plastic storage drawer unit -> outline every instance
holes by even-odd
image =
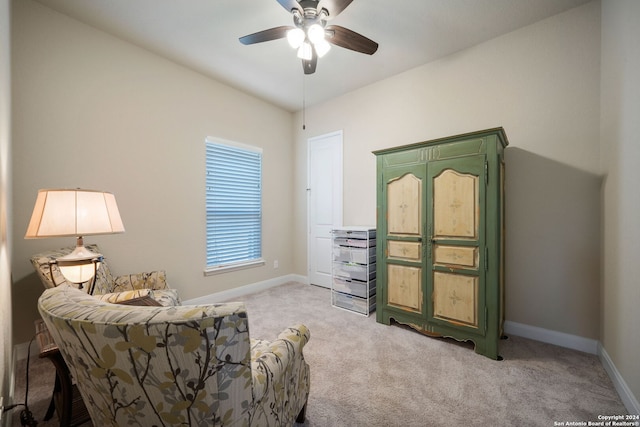
[[[332,285],[331,289],[333,306],[367,316],[375,309],[376,293],[376,229],[372,227],[345,227],[332,230],[333,242]]]

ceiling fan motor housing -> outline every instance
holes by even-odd
[[[317,2],[312,0],[308,0],[304,3],[311,3],[315,6],[308,6],[303,8],[303,13],[302,15],[298,9],[294,9],[290,12],[293,14],[294,24],[299,28],[309,27],[314,24],[319,24],[324,28],[326,25],[326,20],[329,15],[328,11],[323,8],[320,12],[316,8]],[[301,5],[303,4],[301,1]]]

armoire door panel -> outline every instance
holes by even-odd
[[[387,243],[387,251],[389,259],[413,261],[416,262],[420,262],[422,258],[422,246],[421,242],[405,241],[395,241],[389,240]]]
[[[478,277],[459,274],[440,272],[434,272],[433,277],[433,295],[434,317],[443,320],[462,324],[466,326],[478,327]]]
[[[434,238],[444,237],[449,238],[463,238],[476,239],[478,235],[479,200],[478,187],[479,177],[460,173],[452,169],[447,169],[433,179]]]
[[[480,267],[483,254],[481,242],[483,237],[482,214],[484,191],[484,156],[472,156],[462,159],[437,160],[430,163],[428,171],[428,193],[431,204],[427,212],[428,219],[432,231],[431,250],[427,257],[428,281],[427,290],[431,295],[431,303],[428,308],[429,319],[454,327],[462,326],[476,328],[484,324],[484,311],[480,311],[482,288],[484,281]]]
[[[388,299],[387,304],[401,309],[418,313],[422,312],[423,293],[422,292],[422,268],[402,265],[389,264],[387,275],[387,291]]]
[[[411,173],[409,173],[391,181],[387,185],[387,230],[389,235],[418,236],[422,235],[423,225],[422,221],[423,215],[422,179]]]
[[[478,247],[472,246],[459,246],[441,245],[437,244],[433,246],[434,256],[433,254],[434,264],[441,266],[457,266],[469,268],[478,269],[479,255]]]

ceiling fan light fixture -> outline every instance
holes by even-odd
[[[303,30],[299,28],[295,28],[287,31],[287,39],[291,47],[295,49],[299,48],[305,40],[305,34]]]
[[[313,24],[308,28],[307,33],[309,39],[314,45],[324,40],[325,36],[325,31],[323,27],[321,25],[316,23],[317,24]]]
[[[300,46],[297,53],[297,57],[303,60],[311,60],[312,58],[312,47],[310,43],[306,41],[305,40]]]
[[[321,58],[327,53],[328,53],[331,48],[331,45],[324,39],[319,42],[315,43],[314,46],[316,53],[319,58]]]
[[[336,18],[354,0],[276,0],[293,17],[293,26],[282,25],[247,35],[239,38],[240,43],[248,45],[286,38],[293,49],[297,50],[297,57],[302,60],[303,69],[305,74],[315,74],[318,58],[325,56],[331,49],[333,45],[353,51],[369,55],[374,54],[378,48],[378,43],[366,37],[347,28],[337,25],[327,25],[328,21]]]

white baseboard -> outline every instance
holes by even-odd
[[[604,348],[601,343],[598,343],[598,355],[606,372],[611,379],[629,414],[640,414],[640,404],[615,366],[613,362]]]
[[[226,301],[252,293],[261,291],[293,281],[308,284],[308,279],[304,276],[293,274],[288,275],[250,284],[227,290],[183,301],[182,303],[186,305],[193,305],[217,303],[219,302]]]
[[[598,349],[599,341],[574,335],[509,321],[504,321],[504,330],[507,335],[511,334],[543,342],[592,354],[598,354]]]

